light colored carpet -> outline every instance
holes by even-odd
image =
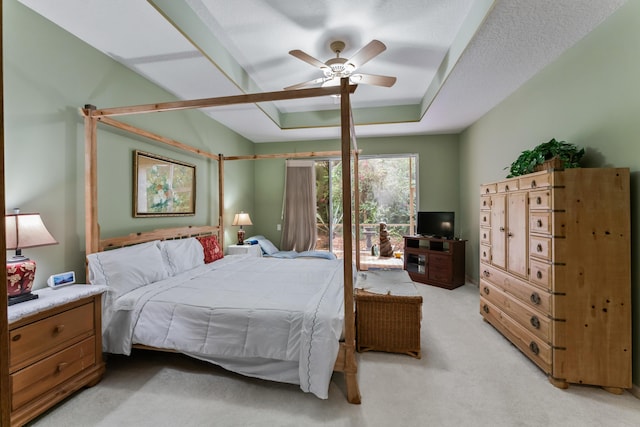
[[[30,425],[51,427],[96,426],[457,426],[640,426],[640,401],[629,393],[614,395],[596,387],[572,386],[566,391],[553,387],[539,369],[479,316],[477,287],[469,284],[452,291],[423,285],[417,286],[424,299],[422,329],[422,360],[403,355],[372,352],[359,354],[359,382],[362,398],[362,405],[347,404],[342,374],[335,374],[327,401],[302,392],[295,386],[252,379],[230,373],[212,365],[179,355],[139,351],[130,357],[109,357],[105,378],[95,387],[81,391],[34,421]]]

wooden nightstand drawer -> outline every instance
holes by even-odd
[[[20,367],[28,365],[35,358],[40,358],[59,350],[60,346],[68,345],[74,341],[78,341],[94,333],[94,310],[93,303],[88,303],[53,316],[35,322],[10,331],[10,373]]]
[[[62,351],[52,355],[34,364],[16,372],[11,375],[12,401],[12,411],[16,409],[54,387],[95,364],[95,338],[91,337]]]

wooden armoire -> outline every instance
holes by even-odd
[[[631,387],[631,349],[630,196],[630,177],[628,168],[578,168],[538,172],[481,186],[480,209],[480,312],[484,319],[499,331],[547,374],[551,384],[565,389],[570,383],[596,385],[615,393]]]

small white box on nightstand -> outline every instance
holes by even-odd
[[[227,254],[230,255],[247,254],[256,257],[262,257],[262,250],[259,244],[251,245],[245,244],[243,245],[229,245],[227,249]]]

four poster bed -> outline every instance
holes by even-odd
[[[357,152],[349,96],[356,88],[343,78],[340,87],[308,89],[104,109],[87,106],[81,110],[85,120],[86,169],[85,201],[86,247],[90,283],[109,285],[103,309],[103,346],[106,352],[129,354],[132,347],[179,352],[214,363],[235,372],[260,378],[298,384],[302,390],[326,399],[332,371],[344,372],[348,402],[360,403],[355,352],[355,320],[353,296],[354,270],[352,233],[344,233],[344,260],[258,258],[239,256],[220,256],[223,246],[224,160],[258,160],[260,156],[225,157],[211,154],[115,120],[112,116],[332,95],[341,95],[341,158],[344,165],[352,165],[357,175]],[[136,233],[127,236],[105,239],[100,239],[97,212],[97,126],[98,122],[218,161],[219,208],[217,225],[190,226]],[[342,188],[343,192],[344,230],[353,230],[351,168],[344,167]],[[332,152],[286,154],[281,157],[312,157],[316,155],[337,155]],[[356,242],[359,228],[355,226]],[[360,254],[356,251],[356,266]]]

